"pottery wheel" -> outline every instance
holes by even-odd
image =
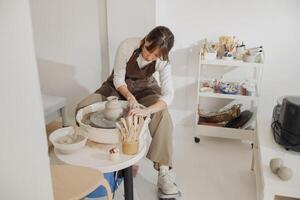
[[[95,127],[100,128],[112,129],[116,128],[116,121],[112,121],[108,120],[104,117],[103,111],[99,111],[94,113],[90,116],[91,125]]]
[[[113,129],[116,128],[116,122],[119,120],[114,121],[108,120],[104,117],[104,110],[100,110],[96,112],[92,114],[91,113],[90,120],[91,124],[90,125],[97,128]],[[124,108],[123,106],[123,112],[122,116],[126,116],[128,112],[128,108],[126,107]]]

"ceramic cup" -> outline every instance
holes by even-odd
[[[244,54],[245,52],[245,47],[244,46],[240,46],[236,48],[236,52],[239,54]]]
[[[131,143],[127,142],[123,142],[122,145],[122,150],[124,154],[130,155],[134,155],[138,153],[139,146],[139,142],[133,142]]]
[[[113,161],[117,161],[118,160],[120,155],[119,156],[119,152],[115,152],[117,153],[110,153],[109,155],[109,159]]]
[[[205,53],[204,58],[205,56],[205,60],[216,60],[217,58],[217,53],[216,52],[214,53]]]

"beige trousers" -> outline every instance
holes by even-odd
[[[147,158],[153,161],[155,169],[159,170],[158,169],[160,165],[164,165],[172,167],[173,143],[172,132],[173,134],[173,123],[170,115],[167,109],[160,111],[151,115],[151,121],[149,124],[149,128],[152,139],[147,156]],[[76,111],[84,107],[97,102],[103,101],[107,98],[99,94],[93,93],[81,101],[78,105]],[[153,104],[160,98],[156,95],[150,95],[145,97],[138,100],[139,103],[147,107]]]

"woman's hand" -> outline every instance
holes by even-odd
[[[147,116],[160,111],[166,108],[167,106],[165,102],[161,100],[158,100],[157,102],[150,106],[146,108],[137,108],[139,107],[131,109],[130,110],[128,114],[129,116],[132,115],[143,116]]]
[[[117,88],[118,93],[119,92],[125,97],[128,102],[129,109],[132,109],[138,106],[138,103],[136,99],[133,95],[128,89],[126,85],[123,85]]]
[[[128,98],[127,99],[129,107],[130,111],[131,110],[138,107],[138,103],[134,96],[132,95]]]
[[[130,110],[128,115],[130,116],[132,115],[141,116],[145,117],[150,115],[151,114],[151,110],[148,108],[143,108],[145,109],[141,108],[134,108]]]

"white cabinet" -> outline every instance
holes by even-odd
[[[223,59],[206,60],[199,56],[199,61],[197,81],[197,102],[198,108],[196,112],[195,123],[196,130],[195,141],[197,144],[200,140],[199,136],[207,136],[227,138],[246,140],[253,141],[256,130],[256,115],[259,101],[261,80],[263,69],[263,63],[251,63],[238,60],[221,60]],[[207,102],[211,105],[216,104],[220,101],[230,106],[229,104],[238,104],[242,102],[242,109],[245,109],[244,105],[248,105],[247,110],[253,112],[252,118],[241,128],[238,129],[234,128],[227,128],[218,126],[198,124],[199,116],[199,110],[205,110],[207,106]],[[251,87],[251,93],[248,89],[246,93],[229,94],[214,90],[207,92],[208,91],[203,92],[200,90],[202,81],[206,79],[216,79],[228,82],[237,82],[246,81]]]
[[[255,138],[253,151],[254,161],[253,165],[255,173],[256,181],[257,200],[300,200],[300,192],[299,188],[300,184],[300,156],[299,152],[288,151],[282,146],[276,143],[274,139],[271,127],[272,120],[270,116],[264,116],[263,113],[257,120],[258,126],[257,124],[258,130]],[[269,166],[269,161],[274,158],[280,158],[284,161],[284,165],[290,168],[293,172],[293,176],[290,180],[286,181],[281,180],[277,175],[273,174]]]

